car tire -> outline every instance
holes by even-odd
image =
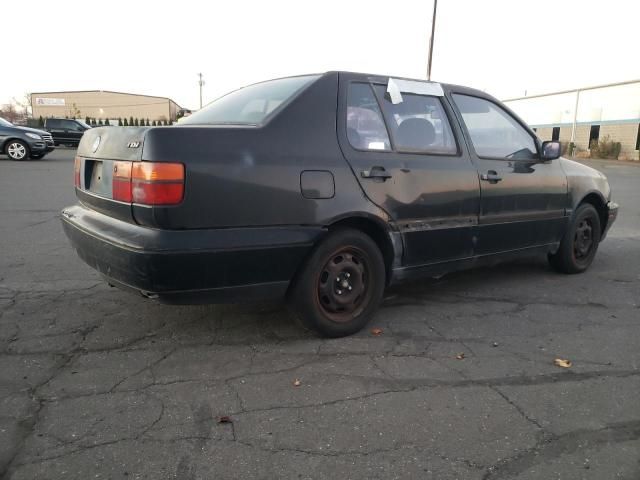
[[[582,204],[577,209],[557,252],[549,255],[549,262],[555,269],[563,273],[572,274],[581,273],[587,270],[591,264],[594,258],[598,248],[601,236],[601,228],[600,217],[594,206],[590,204]]]
[[[28,159],[30,155],[30,150],[28,145],[24,142],[20,140],[12,140],[8,142],[5,148],[5,152],[11,160],[20,161]]]
[[[382,298],[386,281],[386,276],[384,260],[380,250],[374,241],[361,231],[345,228],[330,233],[317,247],[308,259],[295,279],[288,296],[289,304],[302,326],[322,336],[335,338],[350,335],[359,331],[366,325],[378,307]]]

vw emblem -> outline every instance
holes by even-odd
[[[94,141],[92,147],[92,152],[95,153],[99,147],[101,141],[101,137],[99,135]]]

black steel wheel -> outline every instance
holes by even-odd
[[[591,264],[597,251],[601,235],[601,226],[599,214],[593,205],[589,204],[583,204],[578,207],[557,252],[549,256],[549,260],[552,266],[559,271],[572,274],[584,272]]]
[[[349,335],[362,329],[376,310],[381,300],[385,284],[385,269],[383,257],[375,242],[367,235],[357,230],[349,229],[341,229],[330,234],[320,243],[297,276],[289,293],[289,303],[300,322],[305,327],[327,337],[339,337]]]

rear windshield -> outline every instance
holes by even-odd
[[[226,124],[244,124],[253,125],[262,123],[267,116],[307,85],[317,79],[319,75],[291,77],[268,81],[248,86],[232,92],[214,101],[202,109],[180,122],[181,125]]]

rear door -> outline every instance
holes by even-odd
[[[545,245],[559,241],[566,225],[567,181],[559,161],[541,161],[539,157],[538,142],[532,133],[515,117],[501,105],[489,99],[462,93],[452,93],[452,99],[459,112],[470,141],[471,154],[477,166],[481,187],[481,201],[479,238],[475,253],[480,255]]]
[[[64,128],[65,139],[71,143],[78,144],[84,132],[84,128],[78,123],[72,120],[62,120]]]
[[[64,128],[62,124],[62,120],[56,119],[46,119],[46,128],[51,134],[56,144],[57,143],[64,142],[66,139]]]
[[[440,85],[424,82],[392,81],[392,86],[401,83],[402,87],[392,98],[388,92],[389,78],[370,79],[356,74],[340,74],[338,136],[343,153],[353,169],[366,196],[389,214],[395,227],[402,233],[405,250],[404,265],[425,265],[473,256],[473,228],[478,223],[479,201],[479,185],[476,171],[462,142],[458,124],[451,122],[452,110],[443,100]]]

